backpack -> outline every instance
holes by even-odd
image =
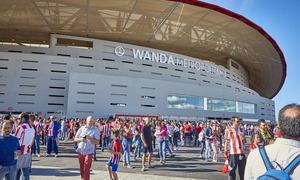
[[[290,174],[292,174],[295,169],[300,163],[300,154],[289,163],[283,170],[279,170],[275,169],[271,163],[270,164],[269,158],[266,153],[265,150],[264,146],[261,146],[259,149],[261,156],[267,170],[267,172],[260,176],[259,176],[257,180],[272,180],[270,179],[279,180],[291,180]]]
[[[180,136],[180,132],[179,131],[175,131],[174,134],[174,138],[179,138]]]

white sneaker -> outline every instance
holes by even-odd
[[[40,154],[38,154],[37,157],[40,157]]]
[[[202,157],[201,153],[199,157],[202,158]]]
[[[217,162],[217,160],[212,160],[212,162]]]
[[[127,168],[132,169],[133,168],[131,164],[129,164],[128,163]]]
[[[59,157],[58,156],[58,154],[55,154],[55,158]]]
[[[36,157],[36,154],[32,154],[32,157]]]

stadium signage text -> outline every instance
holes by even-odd
[[[205,71],[207,73],[215,74],[224,77],[226,77],[226,72],[223,70],[213,66],[209,65],[205,63],[200,62],[187,59],[185,59],[177,57],[173,57],[172,55],[168,55],[168,56],[162,53],[153,52],[145,51],[147,50],[134,49],[133,47],[132,52],[133,50],[133,56],[135,59],[146,60],[155,62],[162,63],[170,64],[183,67],[188,68]]]

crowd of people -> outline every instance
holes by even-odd
[[[300,148],[299,143],[300,139],[300,110],[299,105],[289,105],[281,110],[278,124],[274,126],[268,123],[263,119],[258,120],[257,124],[242,124],[240,119],[236,116],[231,117],[231,122],[227,123],[219,121],[208,120],[204,122],[196,122],[169,120],[156,120],[148,118],[136,119],[95,119],[91,115],[85,119],[58,119],[53,116],[44,119],[34,115],[23,113],[18,118],[8,115],[1,117],[0,156],[0,180],[6,177],[6,179],[19,179],[21,175],[23,179],[29,179],[29,174],[31,166],[31,157],[35,156],[40,157],[40,145],[46,145],[46,157],[52,157],[52,152],[54,152],[54,157],[59,157],[59,141],[70,141],[74,142],[74,149],[78,154],[78,159],[80,167],[81,179],[89,179],[92,160],[97,161],[96,148],[101,146],[101,152],[106,151],[112,154],[106,166],[110,178],[116,180],[118,179],[117,171],[119,162],[122,158],[123,165],[130,169],[133,168],[131,161],[142,160],[142,167],[141,171],[145,171],[155,167],[151,163],[153,153],[156,152],[160,162],[163,166],[167,162],[167,158],[172,158],[175,156],[174,151],[176,151],[182,146],[195,146],[199,147],[199,152],[198,156],[208,162],[218,162],[220,153],[224,151],[224,155],[228,160],[229,179],[236,179],[236,172],[237,166],[240,179],[256,179],[263,174],[268,168],[262,167],[259,172],[254,171],[256,168],[255,160],[261,161],[261,167],[265,164],[260,156],[261,149],[264,149],[271,162],[276,162],[276,167],[272,165],[270,167],[284,169],[294,158],[300,154]],[[289,175],[295,179],[300,179],[299,175],[300,167],[296,168],[299,163],[299,158],[294,161],[295,168],[290,170]],[[245,153],[246,136],[251,136],[251,143],[249,149],[250,153],[247,161]],[[280,145],[284,146],[288,146],[289,150],[281,150]],[[278,152],[271,152],[272,147],[277,148]],[[147,155],[148,153],[148,162],[146,167]],[[289,125],[293,121],[293,126]]]

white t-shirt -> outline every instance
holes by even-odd
[[[265,147],[266,153],[271,163],[276,169],[280,170],[280,167],[274,162],[276,162],[284,169],[296,156],[300,154],[300,141],[293,140],[281,138],[277,138],[274,144],[266,146]],[[247,158],[247,162],[245,170],[245,175],[244,179],[251,180],[257,179],[258,177],[262,175],[267,171],[263,161],[260,154],[259,149],[253,149]],[[292,175],[291,174],[292,179],[296,180],[300,180],[300,166],[299,164]]]

